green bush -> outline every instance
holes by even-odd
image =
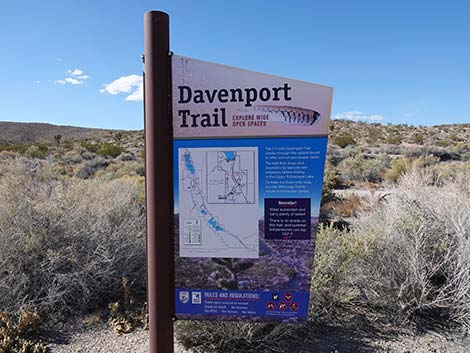
[[[398,145],[403,141],[403,137],[399,135],[395,134],[389,134],[386,139],[386,143],[394,145]]]
[[[25,153],[25,155],[31,158],[37,158],[42,159],[46,158],[46,157],[48,153],[48,149],[47,145],[41,144],[37,145],[33,145],[28,148]]]
[[[62,148],[67,151],[72,149],[73,147],[73,143],[69,140],[65,140],[61,145]]]
[[[397,182],[400,177],[411,169],[412,164],[410,160],[406,158],[398,158],[400,159],[395,159],[391,161],[391,165],[389,170],[386,171],[385,175],[385,179],[390,180],[388,181]]]
[[[101,146],[97,143],[92,143],[86,140],[82,140],[80,143],[81,147],[88,151],[88,152],[95,153],[97,152],[100,147]]]
[[[355,145],[356,143],[356,141],[350,133],[346,132],[345,132],[333,137],[333,140],[334,144],[338,145],[339,147],[344,148],[349,145]]]
[[[359,265],[361,260],[365,255],[365,247],[364,240],[350,233],[336,229],[331,226],[321,226],[317,232],[316,241],[315,258],[312,279],[311,312],[314,317],[330,317],[335,314],[340,306],[351,302],[358,296],[360,292],[354,281],[358,275]]]
[[[417,144],[422,145],[424,144],[424,138],[422,134],[414,134],[412,138],[413,142]]]
[[[379,158],[367,158],[363,155],[356,155],[355,157],[347,158],[342,161],[338,167],[339,171],[343,177],[352,181],[361,181],[378,182],[382,180],[383,174],[389,165],[389,161],[386,156],[382,156]]]
[[[122,146],[111,143],[103,143],[97,151],[97,154],[107,157],[117,158],[124,150]]]
[[[0,152],[5,151],[16,152],[14,153],[24,154],[31,146],[32,145],[20,144],[0,144]]]

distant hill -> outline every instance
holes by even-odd
[[[450,148],[456,145],[468,145],[470,140],[470,124],[451,124],[435,126],[413,126],[401,124],[397,125],[361,122],[346,120],[332,120],[330,124],[330,143],[344,147],[344,145],[367,146],[382,144],[400,145],[401,143],[434,146],[445,148]],[[0,144],[16,144],[53,143],[55,135],[62,135],[61,141],[88,139],[100,140],[113,137],[119,131],[131,139],[143,139],[143,131],[132,131],[86,128],[71,126],[61,126],[43,123],[0,122]]]
[[[470,138],[470,124],[451,124],[431,126],[416,126],[401,124],[396,125],[388,124],[370,123],[358,121],[342,120],[332,120],[330,127],[330,134],[331,142],[342,147],[347,144],[358,146],[368,146],[380,144],[399,145],[403,143],[420,145],[435,146],[445,148],[450,148],[456,145],[469,144]]]
[[[7,122],[0,122],[0,144],[15,144],[20,143],[24,144],[35,143],[50,143],[54,141],[54,135],[61,135],[63,140],[72,140],[90,138],[98,139],[104,135],[109,134],[110,130],[77,127],[71,126],[61,126],[44,123],[29,123]]]

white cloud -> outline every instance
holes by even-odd
[[[127,76],[123,76],[119,78],[108,84],[105,84],[103,89],[100,90],[101,93],[108,93],[112,95],[116,95],[122,93],[126,93],[130,94],[124,99],[127,101],[143,101],[143,77],[139,75],[129,75]]]
[[[83,71],[79,69],[76,69],[72,70],[68,70],[67,72],[72,76],[79,76],[83,74]]]
[[[84,82],[77,79],[68,77],[63,80],[67,83],[71,83],[69,84],[76,85],[81,84]]]
[[[69,77],[67,77],[63,79],[54,81],[57,84],[64,84],[78,85],[83,84],[85,80],[86,80],[90,77],[89,76],[84,74],[82,70],[78,69],[74,69],[72,70],[68,70],[67,72]]]
[[[359,111],[352,111],[348,112],[345,112],[336,114],[334,118],[337,119],[342,119],[353,120],[358,121],[356,120],[375,121],[380,121],[384,119],[384,116],[378,114],[366,115]]]

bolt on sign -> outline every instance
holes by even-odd
[[[188,319],[275,321],[295,322],[307,319],[315,239],[314,231],[319,214],[332,94],[332,88],[324,86],[225,66],[174,55],[172,59],[174,202],[176,243],[175,302],[176,318]]]

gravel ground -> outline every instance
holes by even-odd
[[[303,347],[293,347],[292,351],[285,353],[368,353],[377,352],[400,353],[470,353],[470,338],[457,337],[430,332],[422,335],[411,334],[411,332],[405,333],[393,330],[388,334],[378,336],[373,333],[367,335],[367,330],[358,329],[354,331],[332,326],[320,326],[310,334]],[[132,333],[119,336],[103,324],[99,324],[92,328],[74,327],[72,332],[70,327],[55,332],[54,337],[50,337],[48,345],[51,353],[148,353],[148,332],[140,329]],[[179,345],[175,343],[175,353],[192,353],[185,350]]]
[[[132,333],[117,336],[112,330],[105,327],[100,327],[94,329],[72,334],[67,332],[66,339],[62,342],[52,343],[48,345],[51,353],[148,353],[148,331],[139,329]],[[190,353],[177,344],[175,344],[175,353]]]

